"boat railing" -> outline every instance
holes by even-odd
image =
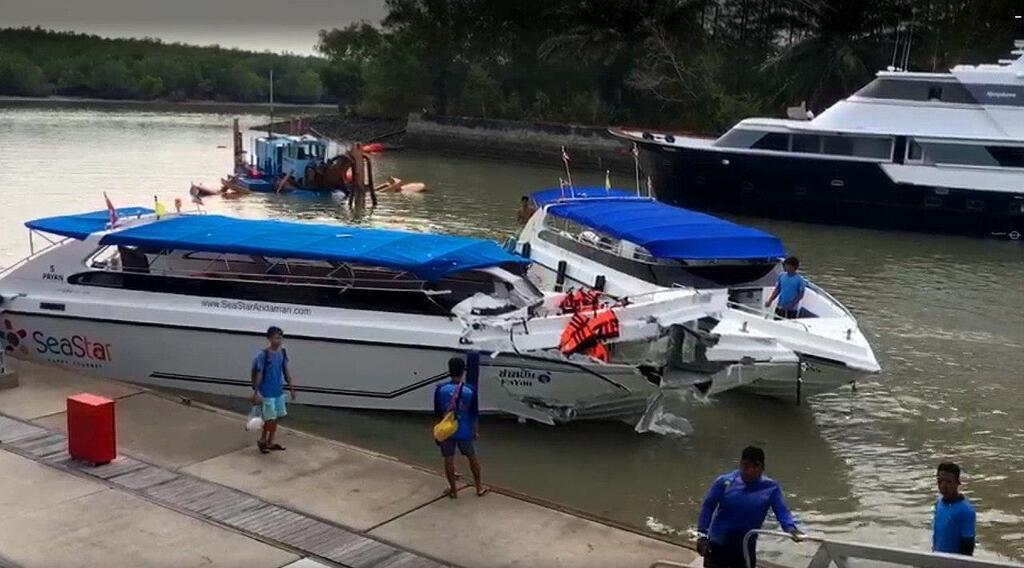
[[[780,316],[773,311],[752,306],[732,301],[726,303],[728,307],[740,311],[771,321],[783,321],[795,323],[801,326],[806,332],[811,333],[810,327],[796,319],[788,319]]]
[[[39,232],[29,229],[29,236],[30,254],[5,267],[0,267],[0,277],[10,272],[47,251],[63,243],[67,238],[52,239],[48,237],[46,233]],[[38,235],[47,242],[42,248],[36,249],[35,242],[32,235]]]
[[[931,568],[1022,568],[1020,564],[1005,561],[967,556],[877,545],[834,540],[808,535],[796,538],[785,532],[765,530],[752,530],[744,538],[744,558],[746,566],[750,567],[750,540],[758,535],[814,544],[819,546],[805,568],[827,568],[834,565],[840,568],[845,568],[850,560],[872,561],[890,565],[917,566]]]
[[[405,292],[423,294],[427,296],[451,295],[452,290],[431,290],[424,287],[427,281],[407,279],[382,279],[349,277],[351,278],[293,274],[238,272],[225,270],[195,271],[155,268],[151,267],[146,271],[139,271],[128,268],[115,269],[106,267],[102,271],[118,274],[149,276],[181,277],[199,280],[214,280],[222,282],[280,284],[284,285],[291,284],[320,288],[336,289],[340,292],[351,290],[374,291]],[[385,286],[375,286],[371,284],[378,283],[384,284],[388,282],[400,282],[408,285],[407,287]]]
[[[855,320],[855,318],[851,311],[828,292],[819,286],[809,280],[805,279],[806,285],[808,289],[812,290],[823,297],[829,302],[840,309],[845,315]]]

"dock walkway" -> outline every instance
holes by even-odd
[[[662,558],[688,564],[697,558],[690,549],[541,504],[497,488],[484,498],[476,498],[470,489],[454,501],[441,496],[445,483],[437,473],[359,448],[283,428],[278,433],[288,451],[262,455],[254,448],[254,435],[244,431],[242,416],[125,383],[97,379],[51,367],[20,362],[20,387],[0,391],[0,508],[0,566],[79,566],[86,565],[300,567],[312,566],[390,567],[480,566],[645,567]],[[81,464],[67,457],[64,406],[67,395],[88,392],[116,399],[120,458],[98,468]]]

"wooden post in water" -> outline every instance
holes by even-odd
[[[365,208],[365,191],[363,151],[362,153],[361,143],[354,142],[348,155],[352,158],[352,179],[349,197],[349,206],[360,210]]]
[[[233,142],[234,164],[237,171],[237,168],[246,166],[245,152],[242,143],[242,137],[239,126],[239,118],[233,118]]]

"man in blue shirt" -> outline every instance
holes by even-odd
[[[800,304],[806,289],[806,280],[798,273],[799,261],[794,255],[784,259],[783,265],[784,273],[779,275],[774,290],[764,307],[770,307],[774,300],[778,297],[778,304],[776,308],[776,315],[788,319],[795,319],[799,316]]]
[[[444,461],[444,468],[449,487],[445,494],[451,498],[457,498],[457,476],[454,459],[456,448],[468,459],[473,476],[477,496],[483,496],[488,490],[482,485],[481,468],[474,446],[474,441],[478,436],[478,418],[474,401],[475,391],[464,382],[466,362],[461,357],[452,357],[448,362],[449,373],[451,381],[440,385],[435,389],[434,403],[435,415],[440,420],[448,411],[454,411],[458,424],[458,429],[451,437],[442,442],[438,442]]]
[[[937,484],[940,495],[935,505],[933,528],[933,551],[973,556],[976,534],[975,530],[976,516],[974,508],[960,491],[960,467],[954,463],[944,462],[937,467]]]
[[[793,535],[794,541],[803,537],[785,503],[781,487],[778,483],[764,475],[765,456],[762,449],[752,446],[743,449],[739,469],[719,476],[711,486],[703,501],[698,522],[698,553],[705,557],[704,566],[708,568],[747,568],[743,548],[744,537],[750,530],[761,529],[770,507],[783,529]],[[749,554],[752,566],[756,566],[756,536],[750,539]]]
[[[257,445],[261,453],[266,454],[272,451],[282,451],[286,448],[274,441],[278,420],[287,415],[284,391],[286,382],[293,402],[296,397],[291,374],[289,370],[287,350],[283,346],[283,332],[279,327],[271,326],[267,331],[268,346],[257,354],[252,363],[253,403],[260,405],[264,425]]]

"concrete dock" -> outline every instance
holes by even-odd
[[[645,567],[660,559],[689,564],[698,560],[693,550],[495,488],[481,499],[468,489],[456,501],[441,496],[445,485],[441,474],[363,449],[284,428],[278,434],[287,451],[262,455],[254,446],[255,435],[242,429],[245,417],[130,384],[97,379],[53,367],[17,362],[20,386],[0,391],[0,517],[0,566],[90,566],[94,565],[296,567],[338,566],[591,567]],[[95,467],[70,460],[66,453],[65,397],[84,391],[116,399],[119,458],[106,466]]]

